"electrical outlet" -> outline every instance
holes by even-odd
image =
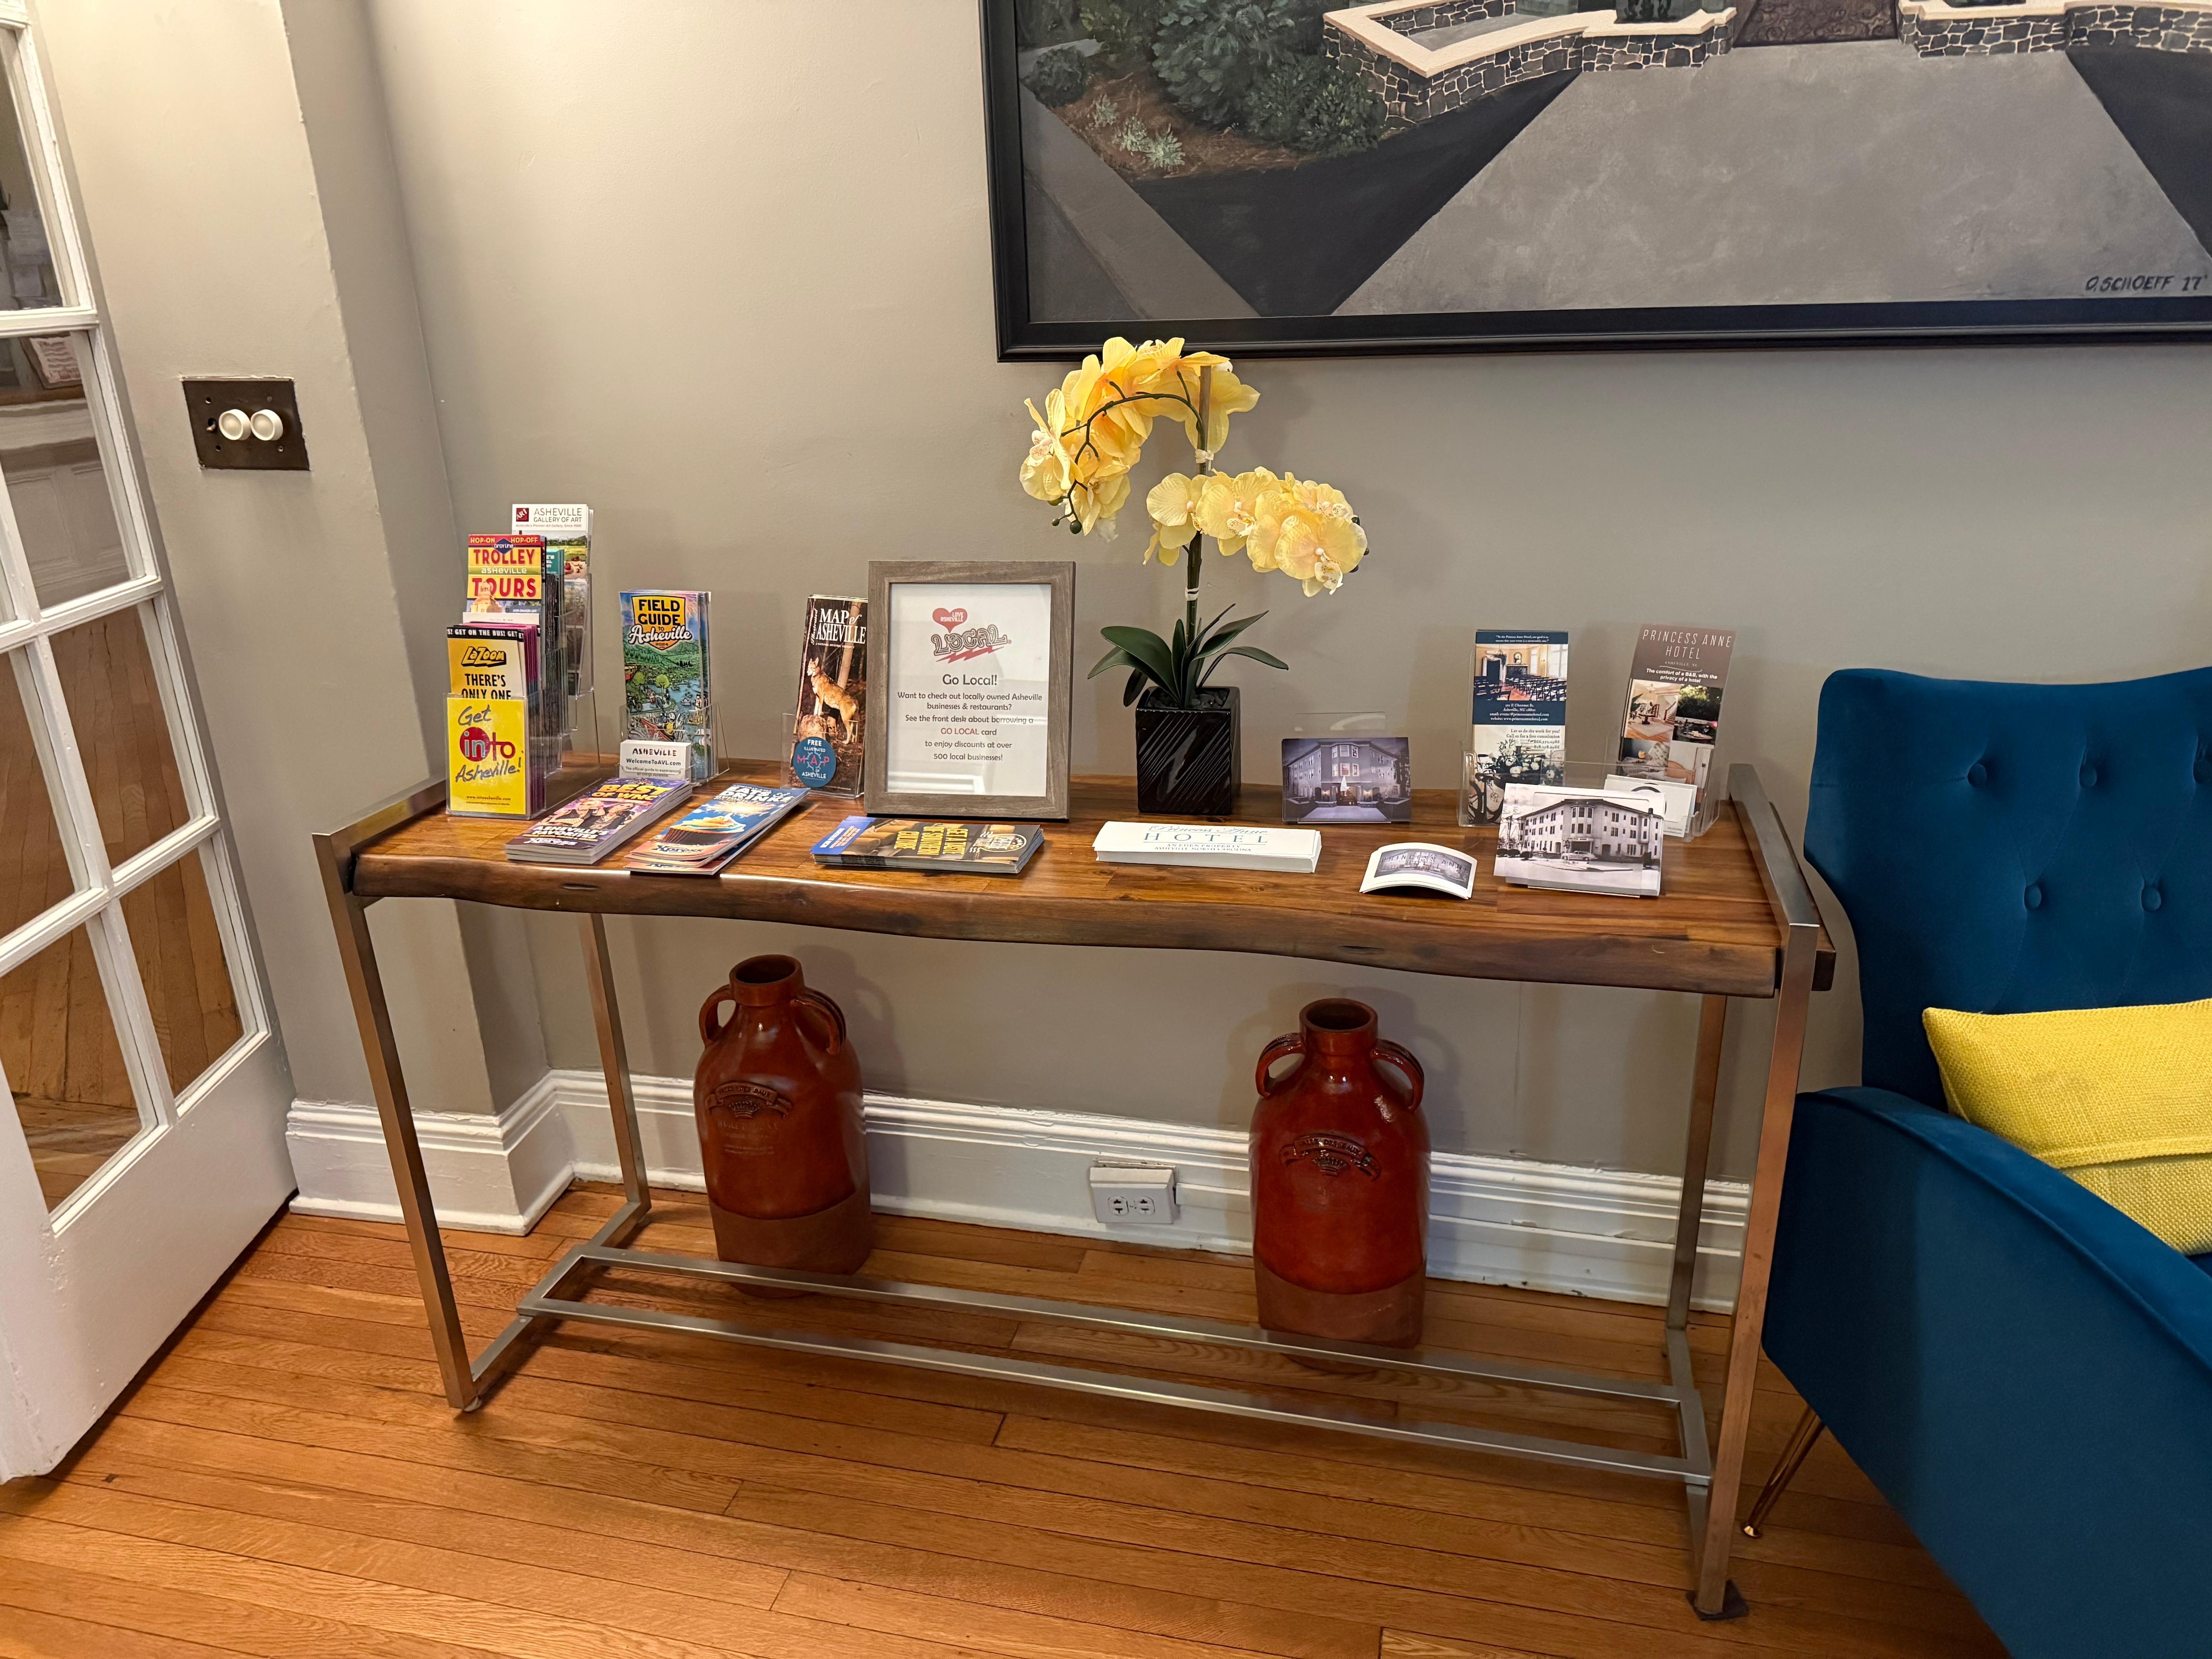
[[[1097,1219],[1107,1225],[1166,1225],[1176,1220],[1176,1175],[1172,1168],[1095,1164],[1090,1168],[1089,1184]]]

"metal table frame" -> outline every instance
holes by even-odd
[[[623,1202],[589,1240],[570,1249],[519,1302],[514,1320],[472,1358],[461,1323],[367,918],[369,902],[352,891],[354,854],[368,842],[443,804],[444,786],[432,783],[314,842],[447,1396],[457,1410],[472,1411],[527,1352],[531,1335],[550,1321],[592,1321],[1019,1382],[1270,1422],[1323,1426],[1400,1442],[1522,1455],[1563,1465],[1679,1480],[1686,1496],[1697,1583],[1689,1597],[1702,1618],[1736,1618],[1747,1609],[1728,1578],[1781,1190],[1822,925],[1794,847],[1751,766],[1730,769],[1732,802],[1746,826],[1771,908],[1784,930],[1758,1153],[1729,1350],[1717,1450],[1709,1447],[1703,1397],[1694,1381],[1686,1335],[1729,998],[1704,995],[1692,1081],[1687,1140],[1666,1315],[1667,1382],[1638,1382],[1425,1349],[1406,1351],[1286,1336],[1211,1321],[901,1282],[756,1267],[627,1248],[652,1211],[603,915],[589,912],[578,920],[624,1193]],[[1671,1407],[1679,1424],[1680,1452],[1663,1455],[1438,1422],[1384,1420],[1245,1390],[1204,1387],[827,1332],[782,1329],[580,1300],[580,1286],[607,1267],[713,1282],[808,1291],[867,1302],[1049,1321],[1402,1372],[1468,1378]]]

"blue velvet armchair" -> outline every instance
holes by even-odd
[[[2000,1013],[2212,998],[2212,669],[2112,685],[2023,685],[1938,681],[1886,672],[1839,672],[1823,688],[1806,841],[1808,857],[1839,896],[1856,940],[1864,1022],[1863,1086],[1807,1093],[1796,1108],[1765,1338],[1767,1352],[2016,1656],[2027,1659],[2212,1656],[2212,1257],[2186,1258],[2057,1170],[1949,1114],[1919,1017],[1928,1006]]]

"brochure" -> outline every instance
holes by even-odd
[[[1721,714],[1723,692],[1735,637],[1733,630],[1646,625],[1640,629],[1632,661],[1617,771],[1628,776],[1669,781],[1692,785],[1701,800],[1708,783]]]
[[[1686,836],[1696,811],[1698,792],[1693,785],[1668,780],[1633,778],[1616,772],[1604,778],[1601,787],[1605,793],[1649,796],[1664,816],[1666,835],[1675,837]]]
[[[1506,785],[1516,784],[1564,785],[1570,634],[1565,630],[1477,629],[1474,665],[1469,815],[1477,823],[1497,822]]]
[[[1364,892],[1409,888],[1431,890],[1462,900],[1470,899],[1476,875],[1476,860],[1470,854],[1431,843],[1408,842],[1384,846],[1371,854],[1359,890]]]
[[[638,591],[621,594],[624,679],[625,738],[684,743],[689,749],[690,780],[704,782],[715,770],[708,595],[704,591]]]
[[[516,698],[448,696],[447,711],[448,772],[447,811],[454,815],[525,818],[543,807],[544,771],[532,763],[528,702]]]
[[[576,698],[591,691],[589,568],[592,520],[588,504],[513,504],[510,522],[514,535],[537,535],[560,555],[561,604],[568,697]]]
[[[741,784],[729,787],[670,823],[656,838],[631,853],[625,863],[629,870],[647,873],[710,875],[717,872],[807,799],[806,789],[772,788]]]
[[[1506,787],[1500,817],[1494,873],[1500,881],[1535,888],[1656,898],[1660,893],[1665,819],[1651,799],[1598,790],[1513,784]]]
[[[864,599],[816,595],[809,599],[802,637],[802,652],[793,738],[792,775],[799,783],[834,794],[857,795],[863,787],[864,714],[866,694],[866,602]]]
[[[825,866],[856,869],[883,869],[1011,876],[1019,875],[1043,843],[1042,826],[1035,823],[980,823],[867,817],[848,817],[812,848],[812,855]]]
[[[1321,832],[1311,829],[1143,822],[1109,822],[1103,825],[1092,845],[1097,861],[1311,873],[1316,868],[1322,848]]]
[[[596,864],[684,802],[693,791],[690,783],[617,776],[566,802],[507,844],[505,854],[511,861],[581,865]]]

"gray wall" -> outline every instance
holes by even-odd
[[[654,584],[713,588],[726,748],[763,753],[793,695],[799,611],[809,592],[860,592],[872,556],[1079,557],[1079,635],[1111,621],[1168,621],[1177,582],[1138,563],[1143,534],[1073,544],[1013,482],[1030,426],[1019,406],[1053,372],[994,362],[975,7],[966,0],[876,0],[835,18],[802,0],[662,0],[648,8],[578,0],[371,0],[369,10],[458,531],[498,527],[514,499],[589,500],[597,509],[601,591]],[[1215,566],[1210,594],[1272,609],[1260,635],[1295,672],[1246,672],[1249,775],[1268,775],[1273,742],[1301,709],[1385,708],[1413,734],[1419,782],[1444,786],[1464,735],[1471,629],[1481,623],[1575,629],[1571,753],[1601,756],[1639,620],[1698,622],[1740,629],[1723,757],[1759,762],[1788,816],[1802,813],[1818,684],[1832,667],[1861,663],[1970,676],[2088,679],[2168,670],[2205,659],[2212,375],[2195,348],[1681,355],[1249,362],[1264,397],[1224,457],[1324,476],[1358,503],[1377,551],[1341,595],[1309,602],[1281,580]],[[696,1057],[692,1010],[739,955],[788,947],[849,1007],[875,1087],[916,1094],[1241,1124],[1254,1052],[1322,990],[1365,994],[1431,1066],[1440,1146],[1658,1170],[1674,1164],[1693,1010],[1660,996],[1456,982],[1241,957],[943,944],[676,921],[615,928],[640,1070],[685,1074]],[[594,1060],[570,925],[533,922],[479,995],[538,997],[552,1064]],[[1078,769],[1129,770],[1128,720],[1104,680],[1079,694],[1073,742]],[[1760,1018],[1750,1012],[1732,1054],[1724,1165],[1746,1170]],[[1808,1075],[1817,1083],[1850,1076],[1857,1017],[1847,989],[1822,1000]],[[216,710],[217,745],[234,781],[278,781]],[[196,240],[216,181],[180,188],[168,234]],[[187,613],[204,660],[230,625],[197,592]],[[226,301],[204,331],[226,348],[252,324]],[[396,642],[358,684],[404,684]],[[264,904],[264,936],[301,922]],[[457,571],[456,550],[406,550]]]

